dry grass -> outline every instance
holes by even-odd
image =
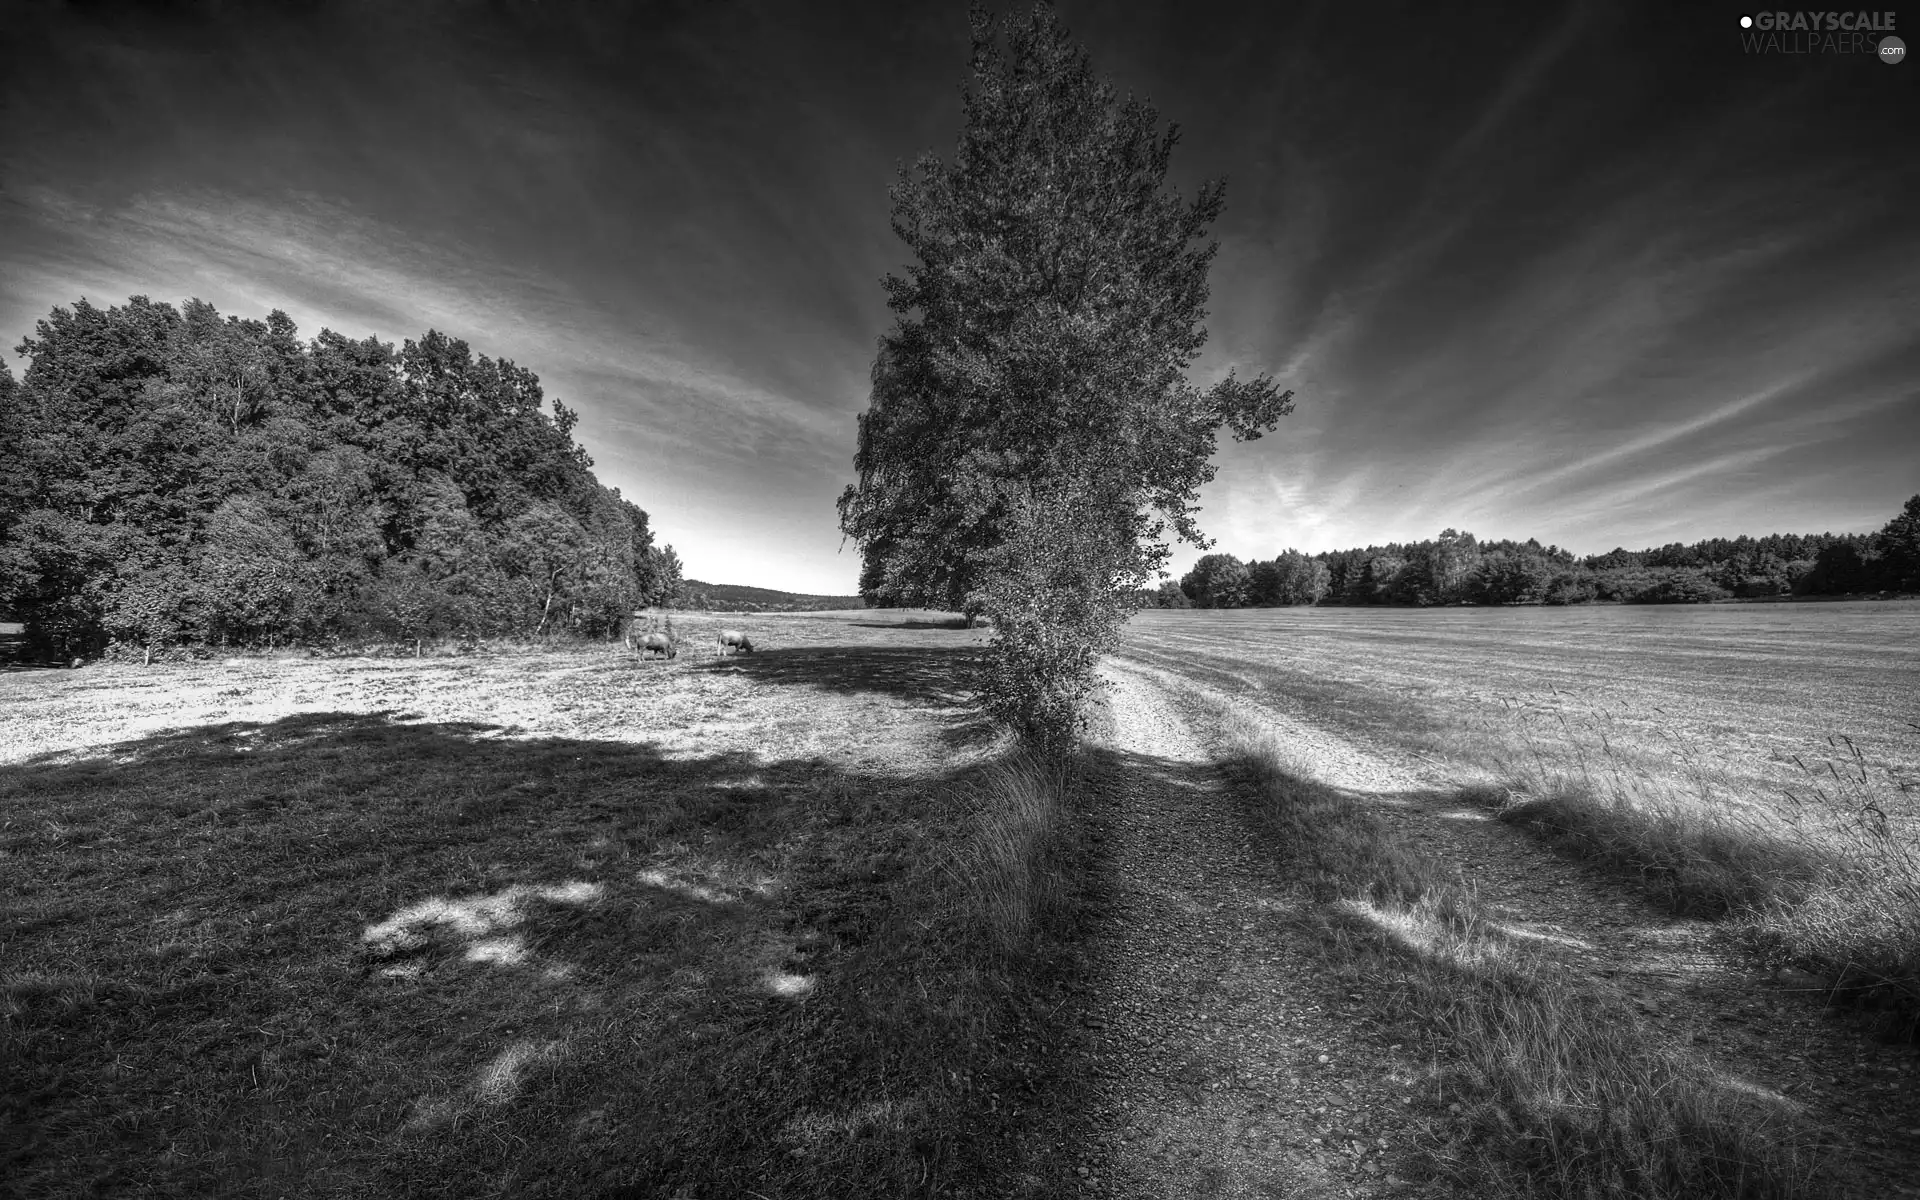
[[[250,658],[234,665],[13,674],[0,681],[0,708],[17,738],[50,735],[50,754],[15,746],[0,773],[0,851],[6,862],[0,1172],[20,1194],[762,1197],[994,1194],[1009,1170],[1059,1174],[1065,1165],[1007,1161],[1017,1106],[983,1102],[1031,1081],[1048,940],[1065,913],[1059,779],[1008,760],[957,702],[966,632],[876,630],[784,617],[766,652],[737,659],[640,664],[606,649],[387,662]]]
[[[1920,1027],[1920,729],[1911,706],[1911,680],[1920,663],[1920,604],[1720,606],[1672,613],[1631,607],[1588,610],[1266,610],[1238,613],[1153,615],[1134,632],[1129,654],[1242,695],[1416,754],[1463,783],[1463,796],[1482,801],[1568,850],[1631,871],[1679,909],[1726,918],[1765,956],[1825,978],[1832,996],[1886,1008],[1911,1033]]]
[[[1828,738],[1824,754],[1790,755],[1770,765],[1775,793],[1755,795],[1753,779],[1762,769],[1731,770],[1696,746],[1673,739],[1666,756],[1652,761],[1616,748],[1609,714],[1589,710],[1569,715],[1562,709],[1555,725],[1488,730],[1460,760],[1486,763],[1495,783],[1466,788],[1465,796],[1493,805],[1503,818],[1531,828],[1564,849],[1635,872],[1676,909],[1727,918],[1747,941],[1770,957],[1823,977],[1832,997],[1887,1010],[1911,1035],[1920,1025],[1920,787],[1883,763],[1873,763],[1849,737]]]
[[[954,850],[946,869],[957,885],[960,917],[985,955],[1003,961],[1013,961],[1034,947],[1038,933],[1058,926],[1060,916],[1070,906],[1070,882],[1063,869],[1069,815],[1061,800],[1076,786],[1071,764],[1049,763],[1024,752],[988,767],[974,790],[969,813],[972,836]]]
[[[1429,1146],[1426,1167],[1476,1195],[1495,1197],[1805,1197],[1825,1194],[1816,1135],[1782,1106],[1716,1078],[1698,1064],[1656,1047],[1623,1001],[1585,988],[1573,976],[1490,925],[1460,881],[1446,878],[1360,804],[1292,769],[1269,736],[1242,725],[1228,761],[1246,789],[1256,815],[1291,857],[1319,905],[1311,918],[1335,980],[1363,984],[1380,1019],[1430,1047],[1435,1059],[1434,1098],[1450,1112]]]

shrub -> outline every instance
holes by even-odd
[[[1704,570],[1699,568],[1685,567],[1657,570],[1656,577],[1625,596],[1629,603],[1663,604],[1668,603],[1703,603],[1727,598],[1730,594],[1727,589],[1721,586]]]

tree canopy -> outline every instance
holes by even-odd
[[[672,549],[655,546],[646,513],[594,479],[589,456],[570,438],[575,415],[555,399],[549,407],[535,374],[433,330],[400,348],[325,331],[305,345],[284,312],[261,321],[224,317],[198,299],[176,308],[137,295],[120,307],[58,306],[17,349],[30,363],[19,382],[0,369],[0,602],[27,622],[29,635],[62,656],[118,644],[147,650],[180,644],[306,643],[363,631],[415,638],[443,632],[609,631],[632,606],[664,597],[678,580]]]
[[[1202,240],[1224,204],[1224,184],[1207,183],[1190,202],[1166,183],[1178,128],[1161,129],[1155,108],[1101,80],[1044,3],[1023,20],[972,10],[972,79],[964,100],[964,125],[951,162],[926,153],[892,187],[892,226],[917,261],[884,281],[896,323],[881,340],[854,459],[859,481],[840,498],[842,528],[863,550],[862,592],[879,604],[934,606],[993,615],[1003,654],[1023,639],[1055,645],[1068,690],[1115,621],[1117,597],[1130,597],[1170,554],[1169,536],[1204,545],[1194,510],[1220,427],[1245,440],[1272,429],[1292,403],[1266,376],[1245,382],[1232,375],[1203,391],[1185,378],[1206,340],[1207,275],[1218,245]],[[1006,672],[1029,681],[1042,668],[1036,658]]]

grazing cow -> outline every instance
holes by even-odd
[[[749,653],[753,652],[753,646],[749,638],[742,632],[735,630],[723,630],[719,636],[719,651],[723,656],[729,648],[733,648],[736,654],[743,652]]]
[[[671,639],[665,633],[650,633],[645,636],[641,650],[641,657],[646,658],[649,653],[657,651],[661,656],[669,659],[677,656],[677,649]]]

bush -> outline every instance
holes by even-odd
[[[1248,567],[1234,556],[1226,554],[1210,554],[1202,557],[1180,581],[1181,590],[1200,608],[1237,608],[1249,603],[1252,580]]]
[[[1169,580],[1162,583],[1153,595],[1156,606],[1165,609],[1191,609],[1193,604],[1179,583]]]
[[[1581,569],[1569,569],[1556,572],[1547,583],[1542,597],[1545,604],[1560,606],[1587,603],[1596,598],[1597,590],[1593,579],[1589,573]]]
[[[373,632],[399,640],[412,642],[417,656],[424,640],[446,634],[467,625],[465,606],[410,562],[395,562],[368,590],[364,598]]]
[[[116,659],[137,657],[150,664],[157,650],[164,659],[167,650],[203,625],[196,585],[186,572],[169,564],[150,570],[128,569],[122,576],[101,621],[110,639],[109,656]]]
[[[1132,549],[1101,521],[1083,515],[1103,510],[1094,489],[1071,484],[1055,487],[1018,489],[1008,499],[1007,537],[983,588],[969,600],[992,616],[996,632],[989,646],[981,681],[982,707],[1046,757],[1058,757],[1070,751],[1086,723],[1082,705],[1093,688],[1096,659],[1117,642],[1121,625],[1137,605],[1134,588],[1114,586]]]
[[[1727,589],[1721,586],[1703,569],[1687,567],[1660,570],[1659,576],[1634,590],[1625,598],[1631,603],[1663,604],[1668,603],[1703,603],[1727,598],[1730,594]]]

